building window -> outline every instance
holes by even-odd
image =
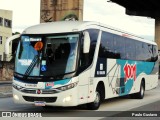
[[[2,44],[2,36],[0,36],[0,44]]]
[[[4,26],[7,27],[11,28],[12,26],[12,21],[7,19],[4,19]]]
[[[3,24],[3,19],[4,18],[0,17],[0,26],[4,25]]]

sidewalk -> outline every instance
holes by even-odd
[[[0,81],[0,98],[8,97],[12,97],[12,81]]]

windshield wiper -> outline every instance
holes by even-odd
[[[33,69],[37,63],[37,62],[39,59],[39,55],[35,55],[35,56],[32,62],[28,68],[27,69],[24,75],[27,76],[29,76],[33,70]]]

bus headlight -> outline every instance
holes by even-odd
[[[74,82],[76,83],[72,83],[68,85],[57,88],[58,90],[63,91],[70,89],[71,89],[77,86],[78,82]]]
[[[20,90],[24,88],[24,87],[17,85],[13,83],[12,85],[15,89]]]

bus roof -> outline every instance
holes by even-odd
[[[141,41],[152,44],[157,45],[155,42],[148,40],[146,40],[133,34],[129,33],[125,31],[121,30],[108,26],[107,25],[96,22],[82,21],[58,21],[56,22],[43,23],[36,25],[32,26],[24,30],[22,34],[50,34],[59,33],[76,32],[81,31],[91,27],[91,28],[98,29],[105,28],[105,32],[106,31],[110,32],[109,31],[114,34],[117,34],[121,36],[126,37],[140,41]]]
[[[80,30],[80,26],[82,26],[87,23],[89,22],[74,21],[60,21],[56,22],[43,23],[33,26],[32,26],[28,28],[23,32],[26,34],[46,34],[63,33],[70,32],[74,32],[74,30],[80,31],[78,30]]]

